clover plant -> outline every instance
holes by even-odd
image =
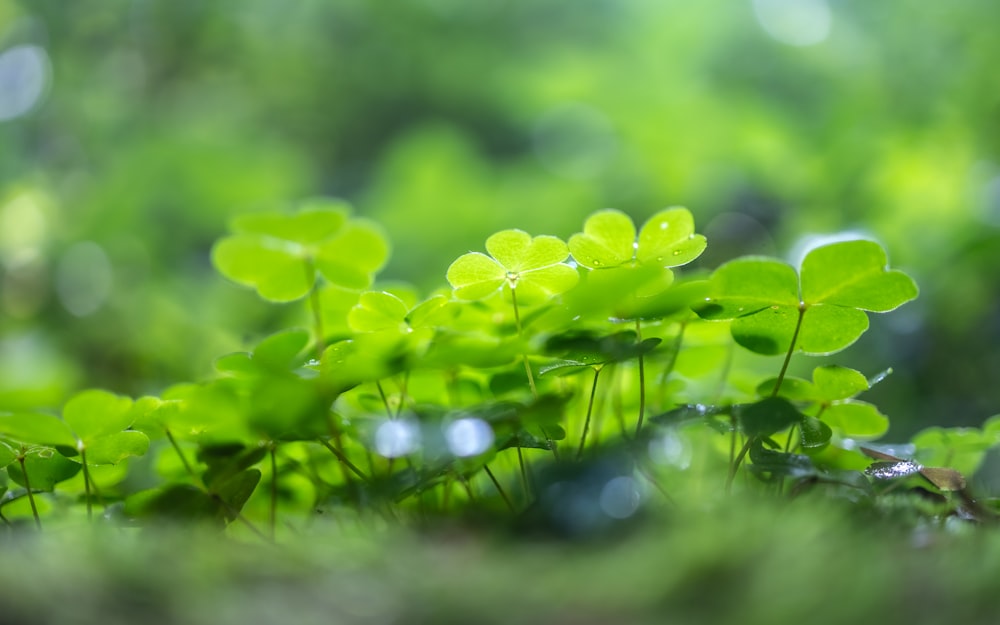
[[[488,236],[484,251],[463,254],[442,271],[447,284],[428,294],[378,278],[391,247],[378,225],[356,216],[341,202],[316,198],[288,212],[239,216],[211,253],[220,274],[279,306],[305,306],[311,328],[283,328],[215,361],[215,376],[134,400],[102,390],[86,390],[67,401],[61,411],[0,412],[0,519],[9,524],[94,518],[95,506],[110,523],[145,524],[166,520],[239,528],[272,541],[286,528],[302,528],[324,514],[419,520],[470,513],[527,519],[550,514],[550,525],[601,515],[625,519],[657,491],[665,505],[685,505],[684,494],[707,488],[799,492],[819,484],[874,501],[914,479],[970,508],[969,476],[1000,439],[996,418],[980,428],[931,428],[916,435],[902,452],[878,446],[890,418],[860,397],[889,372],[873,375],[837,364],[815,366],[808,380],[789,373],[793,355],[833,355],[857,341],[869,327],[868,314],[889,312],[918,296],[917,286],[904,272],[888,267],[886,251],[874,240],[843,241],[814,248],[797,267],[773,258],[753,256],[733,259],[714,270],[684,271],[707,246],[689,209],[674,207],[657,212],[637,228],[630,216],[618,210],[597,210],[568,240],[511,229]]]

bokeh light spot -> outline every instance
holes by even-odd
[[[64,308],[74,316],[83,317],[94,313],[102,307],[112,292],[112,266],[102,247],[93,242],[85,241],[73,245],[61,257],[56,273],[56,293]]]
[[[759,24],[770,37],[784,44],[802,47],[818,44],[828,39],[832,26],[832,13],[826,0],[753,0],[753,8]]]
[[[375,435],[375,441],[376,451],[384,457],[389,458],[401,457],[412,453],[418,450],[420,446],[420,432],[416,423],[404,420],[384,421],[378,428]]]
[[[463,418],[453,422],[446,427],[445,436],[448,447],[452,454],[458,457],[469,457],[478,455],[488,450],[494,441],[494,434],[490,425],[481,419],[475,418]]]
[[[627,476],[619,476],[608,481],[602,489],[599,498],[599,504],[602,511],[608,516],[615,519],[625,519],[630,517],[638,510],[641,498],[640,493],[634,478]]]
[[[40,101],[49,83],[50,77],[50,65],[48,56],[42,47],[31,45],[20,45],[0,53],[0,121],[14,119],[31,111]]]

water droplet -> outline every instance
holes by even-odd
[[[908,460],[897,462],[878,462],[874,463],[865,470],[866,474],[877,479],[890,479],[908,476],[918,472],[923,468],[918,463]]]
[[[658,261],[656,262],[661,262],[665,259],[661,256],[658,256],[656,260]]]
[[[679,256],[682,254],[682,250],[681,250],[677,249],[679,250],[674,250],[672,253],[673,256]]]
[[[600,260],[595,260],[597,259],[593,260],[593,264],[594,266],[598,266],[602,264]]]

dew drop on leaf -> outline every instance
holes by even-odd
[[[908,460],[904,460],[896,462],[877,462],[868,467],[865,471],[866,474],[877,479],[893,479],[912,475],[919,472],[922,467],[918,463]]]

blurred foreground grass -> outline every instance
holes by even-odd
[[[996,622],[995,580],[1000,573],[1000,536],[993,527],[978,528],[959,520],[913,522],[908,505],[895,507],[885,498],[881,510],[852,508],[818,497],[808,496],[789,501],[732,499],[682,512],[671,510],[609,540],[580,543],[545,541],[455,523],[427,532],[372,528],[371,524],[330,523],[276,545],[178,528],[133,533],[109,527],[42,534],[7,534],[0,539],[5,561],[0,570],[0,599],[3,621],[31,625],[45,623],[227,624],[232,623],[546,623],[686,623],[703,622],[761,624],[807,622],[813,625],[854,622],[923,624]]]

